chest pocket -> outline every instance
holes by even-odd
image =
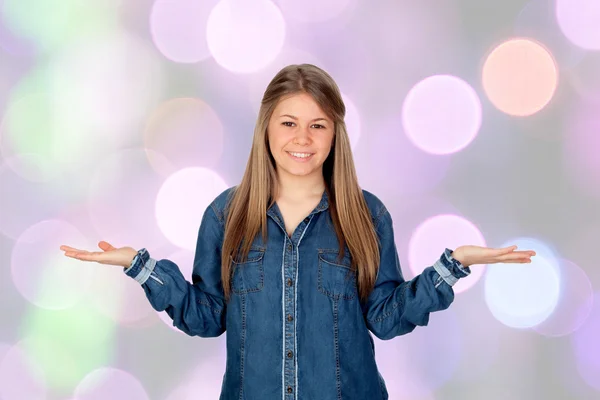
[[[349,300],[354,298],[357,293],[356,274],[351,268],[351,260],[347,252],[341,260],[338,260],[338,249],[318,249],[318,270],[317,285],[320,292],[334,299],[338,299]]]
[[[243,294],[257,292],[261,291],[264,286],[264,272],[263,261],[265,248],[259,247],[251,247],[246,261],[244,262],[233,260],[231,266],[233,271],[232,282],[232,292],[236,294]]]

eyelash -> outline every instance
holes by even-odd
[[[285,121],[287,122],[283,122],[282,125],[289,127],[291,126],[286,124],[293,124],[293,122],[289,121]],[[318,126],[319,128],[317,129],[325,129],[326,127],[320,124],[313,124],[313,126]]]

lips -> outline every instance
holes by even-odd
[[[294,152],[288,152],[290,151],[286,152],[293,160],[300,162],[305,162],[311,159],[314,155],[314,153]],[[301,154],[311,154],[307,156],[296,156]],[[293,155],[296,154],[298,155]]]

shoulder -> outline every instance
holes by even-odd
[[[234,186],[227,189],[222,192],[213,200],[209,206],[214,212],[217,218],[220,222],[224,222],[226,210],[231,200],[237,186]]]
[[[377,226],[382,217],[388,213],[387,209],[383,202],[374,194],[368,191],[363,189],[362,192],[372,217],[373,223]]]

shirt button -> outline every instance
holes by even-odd
[[[309,222],[309,218],[308,217],[304,219],[304,223],[308,223]]]
[[[293,357],[293,353],[292,351],[288,351],[287,356],[288,358],[292,358]]]
[[[287,393],[292,393],[293,391],[292,387],[290,386],[288,386],[287,389]]]
[[[288,278],[287,281],[287,286],[292,286],[293,284],[293,282],[291,278]]]
[[[287,317],[287,319],[289,322],[293,321],[293,317],[290,313]]]
[[[288,244],[287,248],[290,252],[292,249],[292,245],[290,244]]]

